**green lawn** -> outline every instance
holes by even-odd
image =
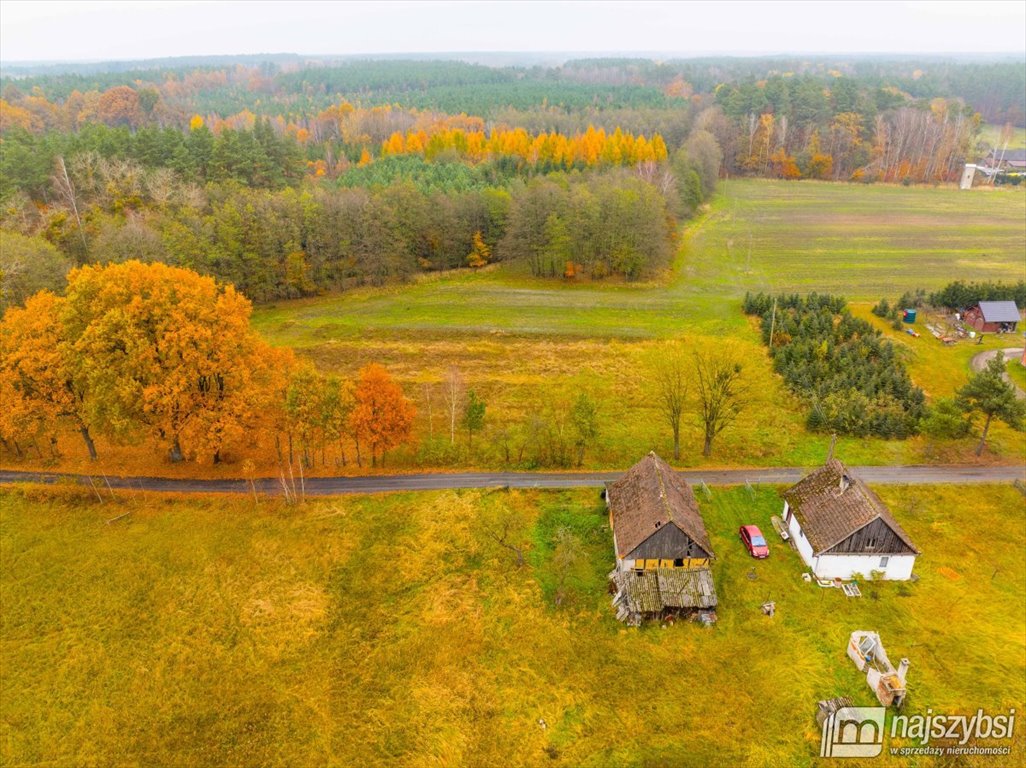
[[[735,539],[738,524],[755,522],[765,529],[781,504],[774,488],[698,491],[714,550],[720,622],[709,630],[690,623],[627,629],[614,621],[605,584],[612,553],[605,513],[596,490],[564,492],[445,492],[320,500],[294,509],[266,500],[128,495],[101,505],[78,489],[5,489],[0,497],[0,763],[7,765],[301,765],[436,766],[493,765],[638,766],[705,764],[811,767],[819,742],[813,711],[818,699],[847,694],[863,706],[874,700],[843,651],[853,629],[879,630],[893,658],[910,657],[908,713],[999,712],[1026,706],[1026,572],[1021,494],[1008,487],[883,487],[882,496],[922,550],[916,584],[863,583],[861,600],[802,582],[799,558],[774,539],[769,561],[752,562]],[[488,533],[502,530],[526,554],[523,568]],[[1024,731],[1017,727],[1016,752],[1001,765],[1022,764]],[[882,756],[873,765],[933,765]],[[767,619],[758,608],[766,599],[777,602],[777,616]],[[560,530],[573,532],[568,544],[555,556]]]
[[[1026,390],[1026,367],[1023,366],[1019,358],[1006,361],[1006,366],[1010,379],[1021,389]]]

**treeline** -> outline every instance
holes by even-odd
[[[892,321],[895,329],[901,329],[901,314],[903,310],[927,306],[957,311],[963,311],[972,307],[982,301],[998,301],[1007,300],[1014,301],[1019,308],[1026,306],[1026,282],[1020,281],[1014,284],[997,283],[989,281],[974,282],[954,281],[938,291],[928,293],[922,289],[907,291],[892,303],[885,297],[870,310],[875,315]]]
[[[851,315],[843,298],[820,294],[772,296],[748,293],[742,306],[746,314],[761,316],[762,340],[768,345],[775,370],[782,375],[790,388],[811,405],[806,424],[810,430],[832,432],[862,437],[870,435],[891,438],[904,438],[916,433],[926,412],[923,390],[914,386],[894,346],[867,322]]]
[[[282,71],[277,65],[161,70],[82,77],[53,75],[3,81],[0,133],[12,131],[74,133],[96,124],[135,130],[146,127],[173,128],[185,133],[199,118],[219,137],[223,130],[246,131],[265,119],[276,135],[295,139],[312,174],[333,177],[388,154],[456,155],[471,162],[499,154],[533,166],[570,168],[593,162],[578,139],[589,130],[645,136],[648,145],[658,134],[671,153],[697,127],[713,134],[723,149],[729,173],[779,177],[874,181],[930,182],[954,180],[964,161],[977,155],[980,120],[1024,124],[1023,68],[1013,62],[870,61],[818,57],[809,59],[699,60],[656,63],[648,60],[583,60],[552,68],[493,68],[456,62],[366,61]],[[617,155],[632,159],[660,158],[660,148],[626,145],[599,154],[607,164]],[[497,137],[520,130],[529,138],[499,152]]]
[[[251,128],[222,130],[216,135],[201,123],[186,132],[175,129],[142,128],[137,130],[91,125],[75,133],[53,132],[36,135],[23,130],[11,130],[3,136],[0,157],[0,201],[8,201],[18,192],[36,201],[48,202],[53,199],[52,181],[57,160],[65,159],[70,166],[75,166],[77,157],[94,157],[81,162],[97,165],[99,159],[111,162],[129,161],[145,170],[162,169],[173,171],[178,181],[197,185],[232,182],[252,187],[276,189],[299,183],[309,168],[304,152],[292,136],[278,134],[266,120],[259,120]],[[90,179],[78,179],[88,185]]]
[[[72,270],[64,297],[45,291],[28,298],[25,307],[7,309],[0,324],[0,441],[13,455],[23,455],[31,446],[42,459],[43,445],[54,460],[60,455],[59,435],[78,432],[94,460],[98,456],[95,439],[101,436],[114,443],[131,444],[149,440],[163,449],[170,460],[221,461],[234,450],[274,443],[280,464],[291,467],[298,451],[307,467],[313,462],[313,449],[329,440],[345,462],[347,448],[359,464],[367,457],[375,465],[389,450],[411,440],[415,409],[381,365],[368,364],[354,382],[321,377],[295,360],[290,350],[271,348],[249,326],[250,302],[231,286],[222,286],[191,271],[136,262]]]
[[[111,160],[89,153],[75,157],[54,176],[49,206],[24,205],[8,210],[3,219],[4,253],[0,254],[5,286],[3,303],[17,303],[36,289],[60,290],[62,275],[72,265],[140,260],[188,267],[236,286],[256,302],[298,297],[360,285],[403,280],[418,272],[482,266],[490,261],[527,260],[536,275],[603,277],[616,274],[631,280],[667,265],[675,237],[675,217],[693,211],[706,192],[689,156],[682,152],[673,160],[683,182],[680,190],[671,169],[613,170],[540,176],[503,187],[477,185],[465,190],[418,186],[408,181],[394,181],[386,186],[332,188],[324,186],[262,190],[234,184],[189,185],[166,169],[151,170],[127,161]],[[715,155],[702,171],[710,184],[715,183]]]
[[[879,57],[825,56],[754,58],[717,57],[656,61],[644,59],[579,59],[558,66],[492,67],[455,61],[372,60],[337,62],[269,55],[258,57],[184,59],[127,70],[115,61],[102,68],[90,64],[87,72],[52,72],[0,79],[4,100],[44,117],[44,105],[21,100],[41,95],[48,103],[83,102],[76,114],[89,114],[102,94],[119,87],[156,91],[158,102],[144,105],[159,118],[173,116],[183,123],[195,112],[208,108],[224,117],[247,109],[260,115],[310,114],[341,99],[480,115],[493,120],[496,110],[510,107],[526,110],[552,105],[567,113],[591,108],[628,109],[662,108],[715,93],[719,88],[748,82],[755,83],[775,76],[809,79],[828,89],[841,77],[868,91],[889,90],[916,100],[960,98],[991,123],[1026,125],[1026,73],[1018,60],[979,62],[926,57],[891,60]]]
[[[979,114],[959,100],[938,97],[928,101],[917,101],[895,88],[869,87],[852,78],[836,77],[827,82],[817,77],[785,77],[776,75],[763,80],[751,80],[719,88],[715,99],[722,112],[722,122],[716,123],[715,133],[725,152],[727,168],[736,173],[792,178],[926,182],[955,180],[965,160],[973,155],[980,126]]]
[[[928,303],[933,306],[956,310],[964,310],[982,301],[1010,300],[1015,302],[1020,309],[1026,308],[1026,282],[1020,280],[1014,284],[996,283],[988,281],[966,283],[962,280],[950,283],[940,290],[929,294]]]

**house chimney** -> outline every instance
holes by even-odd
[[[904,687],[906,678],[910,663],[909,658],[902,658],[899,663],[897,674],[898,678]]]
[[[839,494],[843,494],[851,484],[851,479],[847,474],[842,472],[839,481]]]

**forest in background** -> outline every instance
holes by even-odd
[[[404,279],[417,273],[519,259],[538,277],[635,280],[668,266],[678,222],[694,214],[722,174],[859,181],[946,182],[957,178],[963,162],[988,148],[979,142],[981,123],[1025,123],[1023,67],[1016,61],[837,59],[582,59],[556,66],[492,67],[455,61],[360,60],[334,63],[283,56],[174,62],[169,66],[52,71],[0,78],[0,228],[3,241],[4,307],[42,288],[61,290],[64,273],[73,266],[137,259],[187,267],[236,285],[257,303]]]

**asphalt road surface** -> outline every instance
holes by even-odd
[[[486,472],[476,473],[386,474],[345,477],[319,477],[305,479],[306,495],[325,496],[347,494],[500,487],[553,489],[584,487],[600,488],[604,483],[619,478],[623,472]],[[853,467],[854,471],[870,484],[954,484],[1026,482],[1026,465],[986,466],[950,465],[946,466],[877,466]],[[136,477],[92,476],[6,471],[0,471],[0,483],[32,482],[39,483],[75,482],[88,485],[92,482],[102,489],[107,483],[113,488],[183,493],[246,493],[251,491],[245,480],[212,480]],[[792,484],[809,472],[811,468],[789,468],[713,469],[684,470],[680,473],[689,483],[715,486],[753,484]],[[281,493],[281,482],[268,478],[255,480],[259,493]]]

